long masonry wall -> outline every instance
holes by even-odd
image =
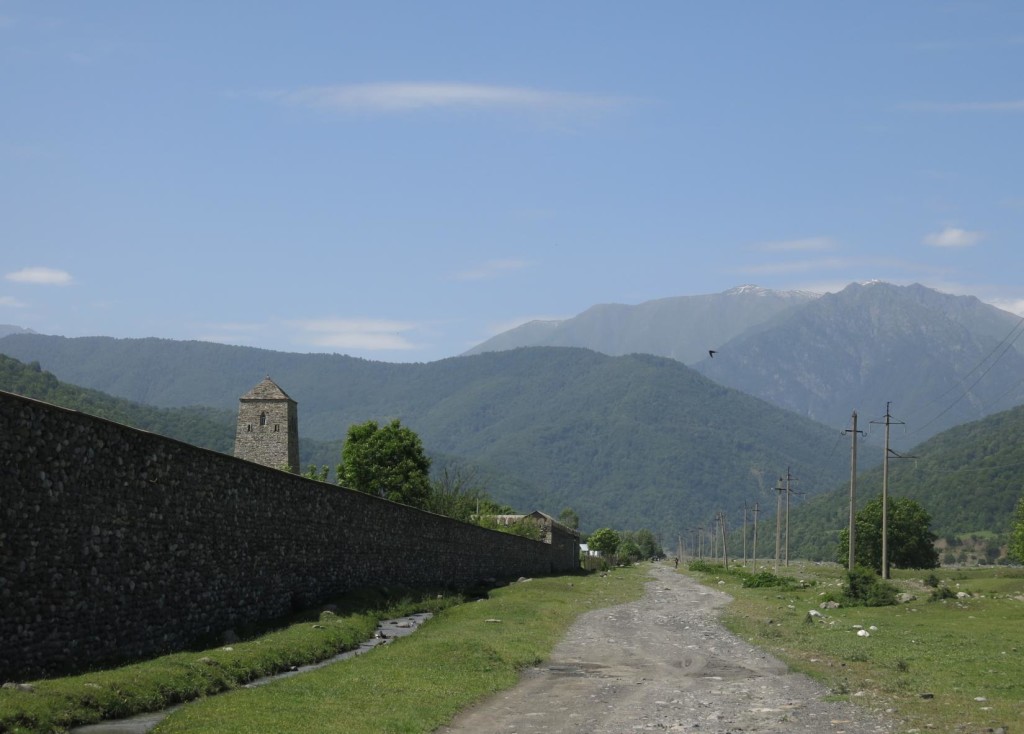
[[[63,672],[180,649],[243,624],[269,619],[366,586],[467,587],[482,581],[573,570],[578,566],[576,550],[563,543],[545,544],[480,528],[341,488],[334,487],[72,411],[0,391],[0,682]]]

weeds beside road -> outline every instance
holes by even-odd
[[[1018,568],[940,569],[935,573],[946,598],[930,601],[934,589],[924,582],[930,572],[895,571],[894,583],[917,600],[892,606],[820,609],[821,600],[841,596],[846,572],[838,566],[796,563],[779,571],[799,582],[786,588],[743,588],[742,576],[719,567],[692,574],[704,583],[729,593],[734,599],[722,620],[730,630],[781,658],[794,669],[822,681],[837,697],[888,710],[914,727],[954,732],[1016,731],[1024,725],[1024,570]]]

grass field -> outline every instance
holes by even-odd
[[[740,576],[720,570],[695,574],[701,581],[729,593],[734,599],[723,619],[732,631],[777,655],[795,669],[822,680],[835,695],[880,710],[888,710],[912,728],[950,732],[1021,731],[1024,726],[1024,569],[1004,567],[935,570],[939,583],[954,595],[959,591],[971,596],[930,601],[933,588],[925,583],[928,572],[894,571],[894,585],[918,598],[909,603],[883,607],[842,606],[836,609],[820,609],[821,600],[842,595],[845,571],[836,565],[793,564],[779,573],[804,582],[801,589],[742,588]],[[823,617],[810,617],[809,610],[818,611]],[[858,624],[869,636],[858,636]]]
[[[346,732],[430,732],[469,704],[490,693],[514,685],[522,668],[544,659],[576,616],[587,610],[616,604],[641,596],[644,571],[634,568],[617,570],[604,577],[598,574],[537,578],[494,590],[487,599],[456,604],[432,595],[385,606],[364,600],[334,614],[300,619],[286,627],[227,647],[177,654],[118,668],[71,677],[32,682],[32,691],[0,689],[0,733],[61,732],[71,726],[163,708],[177,702],[198,699],[171,716],[157,730],[161,732]],[[356,658],[255,689],[239,688],[250,679],[328,657],[371,636],[378,619],[421,610],[434,611],[436,616],[411,635]]]

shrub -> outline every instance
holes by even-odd
[[[897,589],[891,584],[880,578],[873,570],[859,566],[847,572],[848,587],[846,593],[846,601],[849,605],[874,607],[883,606],[888,606],[896,604]]]
[[[775,587],[791,589],[797,588],[798,584],[794,578],[778,576],[770,571],[762,571],[754,575],[749,575],[743,579],[742,584],[743,588],[768,588]]]
[[[940,581],[937,575],[934,572],[929,574],[925,577],[924,582],[925,584],[933,589],[939,586]]]
[[[938,601],[946,599],[956,598],[956,593],[947,586],[943,585],[933,590],[928,601]]]

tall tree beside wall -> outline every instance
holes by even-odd
[[[1014,516],[1009,545],[1009,555],[1019,562],[1024,563],[1024,496],[1018,502]]]
[[[419,435],[396,420],[382,427],[375,420],[350,426],[342,451],[342,460],[337,469],[338,483],[343,486],[397,502],[418,507],[426,507],[430,494],[430,483],[429,479],[430,461],[425,453]]]

